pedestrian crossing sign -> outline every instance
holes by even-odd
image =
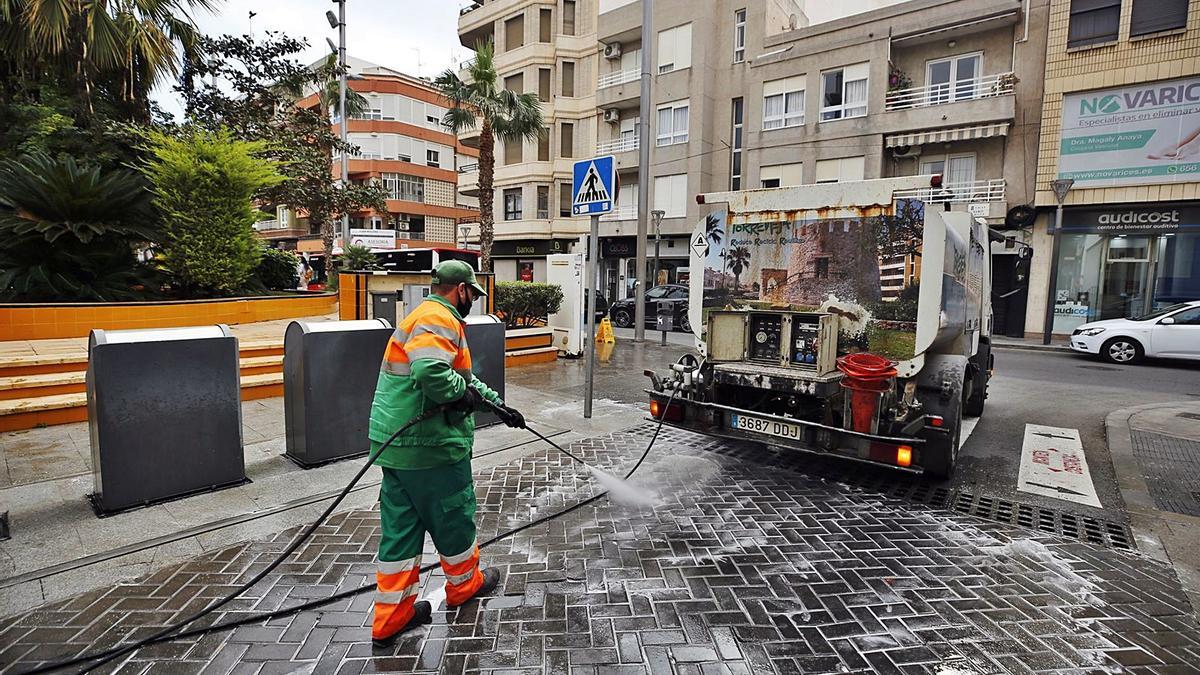
[[[614,210],[617,190],[614,156],[609,155],[575,162],[573,169],[572,202],[572,214],[576,216],[608,213]]]

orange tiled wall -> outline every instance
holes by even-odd
[[[92,328],[109,329],[155,328],[218,324],[236,324],[329,314],[337,310],[336,294],[315,294],[304,296],[271,298],[153,303],[80,304],[64,305],[0,305],[0,341],[87,337]]]

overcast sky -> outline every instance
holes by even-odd
[[[415,75],[433,77],[459,60],[469,59],[469,51],[460,45],[457,39],[458,11],[464,0],[347,0],[347,42],[349,55]],[[337,41],[337,31],[330,28],[325,17],[326,10],[337,11],[337,5],[329,0],[224,0],[213,15],[199,10],[194,17],[201,32],[211,35],[252,33],[260,38],[266,30],[279,30],[293,37],[307,39],[310,49],[299,57],[302,62],[311,63],[329,51],[324,38]],[[160,89],[155,97],[165,110],[179,117],[183,108],[171,84]]]

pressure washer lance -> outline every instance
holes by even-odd
[[[95,661],[80,673],[87,673],[119,657],[151,645],[174,640],[195,637],[287,616],[375,590],[376,584],[368,583],[356,588],[288,607],[180,632],[183,628],[223,606],[256,584],[277,567],[313,534],[350,492],[383,451],[402,433],[416,424],[443,410],[445,406],[438,406],[427,411],[403,425],[372,453],[357,474],[320,516],[283,552],[251,580],[217,602],[147,637],[127,645],[114,647],[102,652],[77,656],[65,661],[47,664],[29,671],[25,675],[46,673]],[[615,485],[628,487],[626,482],[640,467],[653,447],[666,418],[659,417],[653,435],[639,459],[622,479],[596,469],[535,430],[526,426],[529,431],[575,461],[586,466],[599,481],[610,488]],[[571,513],[613,493],[605,490],[560,511],[533,520],[508,531],[496,535],[479,544],[481,549],[531,528]],[[425,573],[437,567],[436,562],[421,567],[420,572]],[[667,402],[668,407],[677,393],[673,390]],[[611,478],[611,484],[600,476]]]

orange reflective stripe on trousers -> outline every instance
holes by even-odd
[[[441,556],[440,564],[446,577],[446,602],[448,606],[455,606],[460,605],[471,599],[479,589],[484,581],[479,566],[479,550],[477,545],[473,545],[467,552],[453,556]]]
[[[405,626],[413,618],[413,607],[419,591],[419,558],[399,563],[380,562],[377,574],[377,590],[374,608],[374,615],[372,631],[373,637],[380,638],[390,636]],[[403,571],[390,572],[399,567],[404,567]]]

